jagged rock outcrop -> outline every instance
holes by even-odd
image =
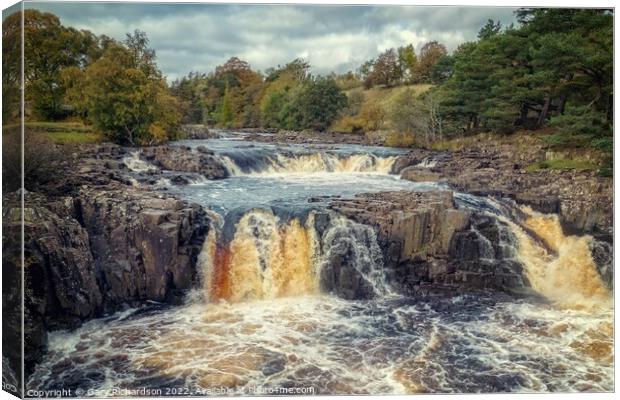
[[[396,161],[394,168],[394,172],[401,172],[402,179],[435,181],[440,180],[446,182],[455,190],[482,196],[492,196],[510,198],[543,213],[558,213],[563,227],[567,234],[591,234],[600,239],[611,242],[613,222],[613,183],[611,179],[597,176],[595,172],[570,170],[550,170],[526,171],[527,167],[545,157],[544,151],[534,147],[529,151],[514,152],[514,147],[508,144],[495,146],[486,143],[449,153],[437,152],[434,156],[427,150],[415,150]],[[423,169],[416,167],[425,157],[433,157],[433,167]]]
[[[44,197],[28,194],[25,199],[24,218],[24,305],[25,358],[26,372],[30,370],[46,349],[48,330],[78,327],[83,320],[99,315],[102,300],[102,295],[97,283],[95,266],[89,245],[88,235],[76,220],[66,215],[61,217],[47,207]],[[19,258],[20,250],[14,246],[20,243],[20,207],[16,205],[4,210],[3,219],[6,236],[3,237],[3,270],[21,270],[19,263],[10,260]],[[13,248],[9,241],[15,241]]]
[[[157,193],[144,192],[129,188],[107,191],[85,189],[73,200],[74,214],[88,232],[92,252],[98,271],[106,311],[112,311],[126,305],[134,305],[146,300],[176,302],[185,289],[189,289],[196,278],[196,261],[209,227],[207,215],[202,208],[194,204],[189,205],[180,200]]]
[[[200,124],[186,124],[180,126],[180,130],[183,135],[185,139],[210,139],[217,138],[220,136],[215,133],[210,131],[207,126]]]
[[[314,215],[315,227],[322,248],[320,274],[320,287],[322,292],[329,292],[345,299],[367,299],[383,295],[385,287],[383,280],[383,271],[376,268],[383,265],[383,253],[376,240],[376,233],[373,228],[356,222],[335,213],[321,212]]]
[[[383,264],[389,285],[405,295],[425,295],[429,293],[452,293],[476,289],[488,289],[517,293],[529,285],[523,274],[523,266],[516,260],[516,239],[507,226],[496,218],[456,208],[451,191],[432,191],[428,192],[388,192],[360,195],[351,200],[333,200],[329,207],[350,219],[369,226],[376,232],[379,247],[383,252]],[[330,283],[336,293],[351,294],[351,282],[358,282],[355,271],[349,271],[349,286],[339,285],[338,279]],[[358,298],[367,297],[367,292],[362,285],[354,285]],[[345,268],[339,263],[328,266],[328,270]],[[330,276],[339,277],[338,272],[333,272]]]
[[[186,146],[155,146],[142,148],[142,155],[146,160],[163,169],[181,172],[191,172],[201,174],[208,179],[220,179],[228,177],[228,171],[222,162],[210,151],[203,147],[198,149],[194,150]]]
[[[119,184],[110,184],[104,188],[84,186],[75,197],[51,198],[27,192],[24,211],[25,253],[25,361],[27,374],[46,350],[48,330],[75,328],[86,320],[149,301],[177,303],[198,279],[196,266],[197,258],[209,228],[209,220],[206,213],[200,206],[186,203],[160,193],[145,191]],[[6,200],[4,205],[15,204],[3,209],[3,272],[6,284],[19,283],[20,257],[20,234],[21,230],[19,202]],[[15,320],[16,324],[7,325],[6,337],[20,337],[19,329],[20,321]],[[3,293],[5,300],[11,303],[10,293],[20,296],[14,287],[5,287]]]
[[[335,200],[331,202],[330,207],[351,219],[360,223],[374,227],[377,232],[379,241],[388,252],[389,260],[397,263],[423,259],[428,256],[447,252],[453,232],[466,228],[468,222],[469,212],[455,209],[451,191],[431,191],[429,192],[386,192],[360,195],[350,200]]]
[[[20,200],[18,196],[9,196],[5,194],[3,198],[2,211],[3,211],[2,224],[3,228],[2,239],[2,326],[3,361],[2,377],[5,388],[15,394],[21,394],[21,387],[22,355],[20,343],[22,339],[22,290],[21,231]],[[31,350],[37,350],[37,345],[27,348]]]
[[[590,250],[598,272],[603,282],[609,290],[614,290],[614,276],[613,247],[609,243],[593,239],[590,243]]]
[[[524,274],[524,267],[518,259],[517,250],[517,240],[507,224],[494,217],[482,214],[474,213],[471,218],[469,227],[466,231],[457,232],[452,239],[449,251],[449,265],[445,275],[438,276],[436,280],[451,284],[466,284],[471,287],[498,289],[507,292],[518,292],[529,284]]]

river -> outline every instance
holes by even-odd
[[[610,294],[597,276],[586,238],[563,236],[556,218],[524,209],[529,217],[519,225],[495,210],[492,200],[457,194],[458,205],[488,212],[507,221],[518,239],[513,253],[525,264],[532,287],[547,298],[510,299],[504,296],[463,295],[422,301],[401,296],[393,292],[383,276],[380,251],[371,228],[337,217],[319,234],[315,231],[315,211],[325,210],[328,199],[337,196],[345,198],[361,193],[402,190],[413,191],[435,190],[443,187],[435,183],[412,183],[389,173],[401,150],[349,145],[276,145],[243,141],[242,135],[230,134],[218,139],[179,142],[190,147],[204,146],[214,151],[226,164],[232,176],[215,182],[198,178],[191,185],[179,186],[161,183],[169,191],[212,210],[214,225],[201,253],[202,285],[191,292],[183,305],[173,307],[155,303],[91,321],[76,330],[51,332],[48,353],[31,377],[27,389],[79,388],[83,395],[112,396],[118,388],[133,390],[148,388],[158,395],[260,394],[359,394],[586,391],[613,391],[613,311]],[[354,249],[350,261],[373,286],[375,297],[369,300],[344,300],[321,290],[320,271],[329,251],[344,240]],[[546,246],[529,236],[533,230]],[[135,169],[150,168],[136,161]]]

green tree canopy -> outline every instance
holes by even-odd
[[[88,66],[84,72],[73,76],[75,83],[72,87],[72,96],[85,111],[88,119],[112,141],[116,143],[134,145],[155,143],[165,141],[176,136],[176,127],[179,121],[178,106],[176,99],[170,95],[165,82],[158,71],[151,75],[147,74],[152,70],[136,62],[136,51],[119,44],[111,44],[100,59]]]

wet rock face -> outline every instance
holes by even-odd
[[[202,208],[160,194],[123,186],[110,185],[105,188],[83,188],[76,197],[49,198],[31,193],[27,194],[24,212],[25,226],[25,320],[26,372],[30,373],[34,365],[46,350],[48,330],[77,328],[83,321],[148,301],[178,303],[197,278],[196,262],[209,226],[208,217]],[[14,207],[3,207],[3,272],[6,284],[19,283],[20,257],[20,211],[18,201]],[[5,337],[20,337],[21,311],[15,315],[15,325],[8,323]],[[17,286],[3,289],[4,300],[18,311],[20,307],[9,296],[12,292],[19,300],[21,296]]]
[[[208,219],[203,209],[196,205],[188,205],[179,200],[159,194],[125,189],[111,192],[83,190],[75,202],[75,213],[88,232],[92,251],[99,273],[106,310],[110,311],[147,300],[174,302],[180,300],[180,296],[196,279],[196,261],[208,229]]]
[[[206,149],[193,151],[191,148],[184,146],[155,146],[153,147],[147,147],[142,149],[142,156],[147,160],[162,169],[181,172],[191,172],[201,174],[208,179],[220,179],[228,177],[228,170],[214,154]]]
[[[374,227],[381,247],[387,249],[388,262],[396,263],[419,260],[435,254],[446,253],[453,233],[458,230],[464,229],[468,222],[469,212],[455,209],[451,191],[431,191],[429,192],[388,192],[360,195],[351,200],[334,200],[329,207],[351,219],[360,223]]]
[[[383,266],[388,286],[406,295],[416,295],[429,289],[454,292],[460,287],[471,287],[472,280],[460,280],[454,276],[466,270],[452,260],[459,255],[450,252],[456,236],[469,229],[471,217],[470,212],[455,208],[451,191],[433,191],[429,192],[389,192],[361,195],[351,200],[333,200],[329,208],[355,221],[372,227],[376,233],[379,246],[383,253]],[[355,271],[349,271],[352,281],[347,284],[356,283]],[[335,271],[346,268],[339,265],[331,265]],[[479,259],[478,252],[472,255],[472,263]],[[349,287],[341,287],[344,292],[351,292]],[[362,292],[353,295],[366,295]]]
[[[353,300],[360,299],[369,299],[384,294],[385,283],[382,277],[383,254],[378,245],[373,228],[355,222],[327,212],[315,214],[315,228],[318,234],[322,250],[320,272],[320,287],[322,292],[331,293],[345,299]]]
[[[590,244],[590,250],[598,272],[604,283],[608,289],[613,290],[614,283],[613,280],[614,271],[613,256],[613,247],[608,243],[594,239]]]
[[[398,159],[394,167],[394,172],[400,172],[402,178],[417,181],[446,181],[454,190],[484,196],[493,196],[511,198],[521,204],[527,205],[540,212],[559,214],[563,229],[570,234],[591,234],[600,239],[611,242],[613,222],[613,183],[611,179],[597,176],[593,171],[555,170],[526,171],[526,167],[545,158],[544,152],[533,145],[531,150],[515,152],[511,145],[494,145],[490,143],[483,143],[478,145],[449,153],[415,149],[409,154]],[[432,167],[423,169],[419,165],[426,157],[434,160]]]
[[[468,230],[456,233],[452,239],[449,251],[449,269],[455,274],[439,276],[437,280],[442,280],[447,283],[466,283],[475,287],[496,289],[508,292],[516,291],[529,285],[523,273],[523,265],[519,262],[517,252],[517,239],[506,224],[490,216],[473,213],[470,226]]]
[[[102,295],[97,283],[95,265],[89,246],[88,235],[76,220],[69,217],[61,217],[45,206],[45,199],[28,193],[25,200],[24,217],[24,284],[24,305],[25,367],[28,374],[47,347],[47,330],[73,328],[79,326],[81,321],[98,315],[102,304]],[[20,252],[20,219],[19,204],[4,209],[3,224],[5,232],[3,236],[3,268],[7,284],[22,276],[16,271],[21,271]],[[17,285],[3,288],[3,296],[12,293],[20,298],[19,302],[13,302],[13,312],[21,313],[21,294]],[[19,334],[21,320],[3,326],[12,331],[6,333],[8,338]],[[11,298],[4,298],[5,302],[11,302]],[[11,345],[19,342],[20,338]]]
[[[2,241],[2,310],[3,376],[3,382],[15,386],[14,392],[20,392],[22,388],[19,388],[21,380],[22,360],[21,346],[17,345],[22,341],[22,299],[21,232],[20,199],[5,194],[3,198],[2,213],[2,224],[3,228]],[[39,354],[37,343],[33,346],[26,341],[27,349]]]
[[[28,264],[26,270],[26,290],[31,292],[30,301],[37,306],[38,312],[45,317],[45,324],[50,330],[78,326],[82,320],[95,316],[102,303],[102,296],[97,283],[94,258],[91,253],[88,234],[76,220],[71,218],[62,218],[45,208],[35,205],[25,209],[26,228],[26,257]]]
[[[477,289],[485,289],[516,293],[528,285],[523,273],[523,267],[517,258],[516,239],[507,225],[493,217],[455,208],[451,191],[414,192],[389,192],[361,195],[351,200],[335,200],[331,202],[331,208],[346,217],[372,227],[377,234],[377,240],[383,253],[383,266],[388,286],[402,294],[417,296],[432,293],[452,294]],[[338,259],[329,268],[333,285],[350,298],[369,298],[363,290],[355,291],[362,285],[357,285],[358,275]],[[345,270],[349,280],[343,283],[337,279]]]
[[[342,246],[335,249],[331,252],[326,265],[321,269],[320,284],[323,291],[328,293],[332,293],[341,298],[350,300],[363,299],[368,299],[376,297],[372,287],[353,266],[351,259],[355,258],[352,247],[346,246]]]

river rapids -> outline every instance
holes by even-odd
[[[382,270],[382,253],[372,228],[335,215],[320,233],[316,228],[317,211],[324,210],[324,196],[350,197],[358,193],[404,190],[411,191],[435,190],[440,184],[406,182],[390,172],[401,151],[387,148],[354,146],[280,146],[242,141],[240,135],[229,135],[219,139],[182,142],[193,147],[203,145],[215,151],[227,167],[231,177],[217,181],[200,180],[187,186],[162,185],[185,200],[196,202],[212,210],[214,223],[199,258],[202,284],[189,294],[184,305],[174,307],[155,303],[88,322],[77,330],[50,332],[49,351],[29,380],[27,389],[48,390],[61,387],[81,390],[84,396],[114,396],[120,389],[158,395],[366,394],[613,391],[613,295],[600,279],[591,252],[593,238],[563,235],[557,216],[540,214],[526,207],[519,210],[525,217],[518,223],[493,200],[462,194],[455,195],[458,206],[483,211],[506,223],[517,240],[507,249],[523,263],[528,280],[539,296],[516,299],[488,294],[462,295],[422,301],[400,296],[393,291]],[[375,292],[372,300],[343,300],[321,290],[320,272],[332,253],[345,245],[352,249],[349,261]],[[135,155],[125,161],[135,171],[154,168]]]

